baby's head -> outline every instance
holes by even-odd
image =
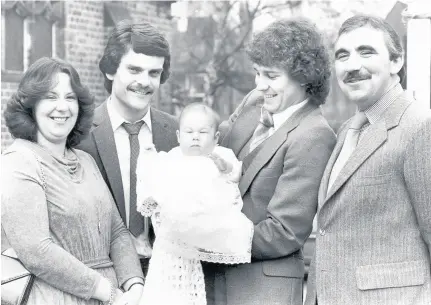
[[[211,153],[217,144],[219,137],[218,125],[220,120],[218,114],[210,107],[204,104],[198,103],[192,103],[185,107],[182,112],[179,119],[179,130],[176,132],[180,148],[183,154],[189,156],[204,156]]]

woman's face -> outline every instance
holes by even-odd
[[[79,107],[77,97],[71,86],[69,74],[63,73],[59,73],[53,78],[55,86],[49,91],[45,95],[41,100],[37,102],[34,111],[34,116],[38,127],[37,138],[37,142],[43,146],[53,144],[66,144],[67,137],[74,127],[76,123],[79,111]]]
[[[255,80],[256,84],[256,89],[262,92],[264,99],[263,109],[264,108],[271,113],[279,113],[296,104],[300,103],[306,99],[306,95],[304,87],[302,87],[300,83],[293,79],[285,72],[279,68],[262,66],[254,63],[253,67],[256,74]]]

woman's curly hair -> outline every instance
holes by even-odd
[[[319,105],[324,104],[326,98],[330,89],[330,77],[331,71],[329,53],[323,37],[314,24],[307,20],[302,18],[282,20],[274,22],[262,31],[256,34],[250,43],[247,47],[246,51],[252,62],[262,66],[279,68],[286,72],[291,78],[297,81],[304,87],[310,102]]]
[[[59,73],[65,73],[69,75],[72,88],[77,97],[79,108],[78,117],[74,127],[68,136],[66,143],[67,147],[73,147],[79,144],[82,139],[89,133],[92,123],[95,105],[94,104],[94,99],[87,88],[82,85],[78,73],[72,65],[60,59],[44,57],[38,60],[30,66],[23,76],[20,82],[17,90],[8,101],[4,114],[5,122],[10,132],[14,138],[19,138],[28,140],[33,142],[37,142],[37,135],[38,127],[34,115],[34,109],[37,103],[46,96],[51,89],[56,86],[56,75]]]

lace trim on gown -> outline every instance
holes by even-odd
[[[148,197],[138,206],[138,210],[143,216],[148,217],[153,216],[153,223],[157,223],[156,231],[160,244],[162,244],[165,249],[177,255],[192,259],[214,263],[231,264],[251,263],[251,249],[254,230],[253,223],[249,222],[248,234],[245,235],[249,238],[248,243],[249,247],[243,253],[222,253],[206,249],[198,248],[187,244],[178,240],[171,240],[171,233],[162,226],[160,226],[160,223],[167,222],[167,219],[161,221],[160,212],[159,214],[160,208],[152,197]]]
[[[160,241],[162,243],[164,248],[168,250],[177,255],[192,259],[214,263],[227,264],[242,264],[251,262],[251,246],[246,253],[240,254],[237,253],[233,254],[223,253],[219,253],[208,250],[191,247],[179,241],[170,241],[165,238]],[[250,245],[251,245],[254,227],[250,227]]]
[[[166,247],[163,236],[160,236],[160,227],[161,223],[160,216],[160,209],[153,199],[144,200],[145,206],[141,210],[152,217],[152,221],[157,238],[154,244],[152,255],[142,297],[139,305],[164,305],[168,304],[183,305],[206,305],[206,296],[204,275],[200,261],[196,259],[190,259],[183,256],[179,255],[174,251],[175,245],[171,247]]]

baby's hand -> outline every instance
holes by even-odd
[[[218,155],[215,153],[211,153],[209,156],[210,160],[211,158],[215,164],[220,172],[224,174],[227,174],[231,172],[233,168],[232,164],[223,159]]]

